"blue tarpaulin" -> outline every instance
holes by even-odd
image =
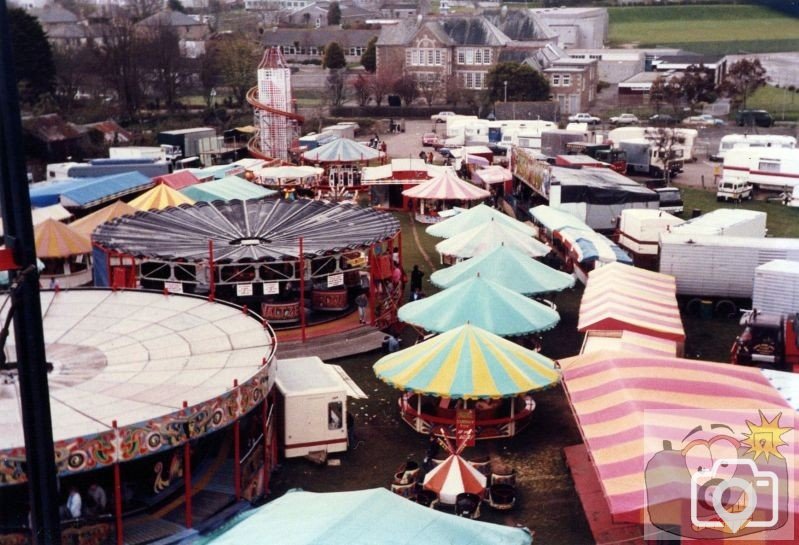
[[[60,203],[60,196],[65,191],[83,186],[93,182],[94,179],[88,178],[75,179],[71,178],[68,179],[58,180],[50,182],[43,182],[34,184],[28,187],[31,200],[32,207],[41,207],[54,205]]]
[[[62,205],[68,208],[87,208],[99,205],[118,198],[148,189],[154,184],[149,177],[139,172],[128,172],[96,178],[91,178],[89,183],[69,188],[61,192],[60,200]]]

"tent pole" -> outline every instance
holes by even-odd
[[[300,286],[300,306],[301,336],[301,341],[304,343],[306,339],[305,300],[304,261],[303,237],[299,237],[299,264]]]
[[[192,489],[191,466],[191,456],[190,433],[187,420],[186,441],[184,444],[184,474],[185,496],[185,524],[187,528],[192,529]],[[187,413],[188,403],[184,400],[183,405],[185,413]]]
[[[510,435],[512,438],[515,434],[515,407],[516,397],[511,398],[511,405],[510,414],[511,420],[509,428]]]
[[[208,243],[209,251],[209,272],[208,270],[209,278],[209,295],[208,300],[212,302],[215,300],[215,272],[214,253],[213,240],[209,239]]]
[[[422,433],[423,431],[423,419],[421,416],[421,394],[417,394],[417,408],[416,431]]]
[[[117,545],[124,545],[122,498],[121,471],[120,464],[121,453],[119,451],[120,442],[118,429],[116,419],[112,423],[114,431],[116,446],[116,460],[114,464],[113,479],[114,477],[114,495],[115,513],[116,533]]]
[[[240,446],[240,420],[238,417],[234,422],[233,426],[234,438],[234,487],[235,497],[237,501],[240,501],[242,496],[241,491],[241,465],[240,461],[241,457]],[[237,379],[234,379],[233,385],[235,390],[238,390],[239,385]]]

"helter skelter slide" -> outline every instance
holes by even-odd
[[[289,150],[297,141],[304,118],[294,112],[294,105],[291,84],[291,73],[278,46],[266,49],[257,71],[257,86],[250,89],[246,96],[248,102],[254,109],[254,124],[258,131],[248,143],[248,149],[253,157],[270,161],[289,162]]]

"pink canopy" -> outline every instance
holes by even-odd
[[[477,170],[473,174],[473,178],[487,185],[509,181],[513,179],[513,175],[508,169],[498,165],[493,165]]]
[[[403,191],[403,195],[413,198],[426,199],[455,200],[480,200],[490,197],[489,192],[459,178],[455,172],[451,169],[445,169],[442,173],[433,178],[414,187]]]

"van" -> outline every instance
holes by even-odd
[[[739,126],[747,126],[770,127],[775,123],[771,115],[766,110],[755,110],[747,109],[745,110],[739,110],[736,115],[736,121]]]
[[[654,191],[659,195],[659,210],[676,215],[682,215],[684,211],[684,205],[681,192],[677,187],[663,187],[654,189]]]
[[[717,196],[717,201],[732,201],[739,202],[745,199],[752,199],[753,187],[751,184],[746,181],[739,179],[723,179],[718,183],[716,198]]]

